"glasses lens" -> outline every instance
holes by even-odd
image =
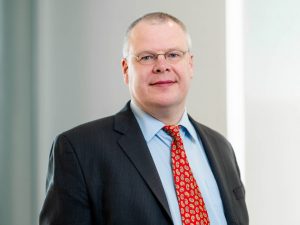
[[[142,64],[146,65],[150,65],[155,63],[159,55],[164,55],[165,59],[170,63],[175,63],[181,60],[184,56],[186,52],[185,52],[178,50],[174,50],[167,52],[164,54],[158,54],[146,52],[144,52],[136,56],[137,61]]]
[[[154,54],[148,53],[142,53],[142,54],[137,56],[137,61],[141,63],[142,64],[151,64],[155,62],[155,60],[156,56]]]
[[[177,62],[183,58],[184,54],[185,53],[177,50],[175,51],[171,51],[166,53],[165,55],[166,59],[170,62]]]

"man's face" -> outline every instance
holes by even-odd
[[[183,109],[185,105],[185,101],[193,74],[193,68],[192,57],[189,52],[185,54],[181,60],[175,63],[170,63],[165,59],[163,55],[158,56],[157,60],[152,65],[144,65],[137,61],[135,57],[130,56],[130,54],[137,56],[144,52],[150,52],[158,54],[164,53],[173,50],[179,50],[183,52],[187,52],[188,48],[186,35],[179,25],[170,21],[164,23],[152,24],[142,21],[135,26],[131,32],[129,39],[129,56],[125,59],[122,60],[122,65],[124,80],[129,87],[129,89],[131,96],[140,107],[145,111],[161,108],[170,109]]]

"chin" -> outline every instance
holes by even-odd
[[[165,108],[172,107],[180,104],[179,103],[178,101],[164,100],[160,99],[160,100],[153,103],[153,105],[155,105],[157,107]]]

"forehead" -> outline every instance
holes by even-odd
[[[146,50],[151,51],[162,51],[170,49],[180,49],[184,50],[188,48],[187,40],[187,36],[183,29],[176,23],[172,21],[157,22],[145,21],[141,21],[133,28],[129,36],[129,51],[133,52],[144,51]]]

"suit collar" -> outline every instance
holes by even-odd
[[[140,128],[130,108],[130,102],[128,102],[124,108],[120,112],[115,115],[114,130],[122,134],[119,140],[119,144],[132,163],[143,178],[150,189],[156,197],[160,203],[171,220],[171,215],[166,197],[159,176],[145,140]]]

